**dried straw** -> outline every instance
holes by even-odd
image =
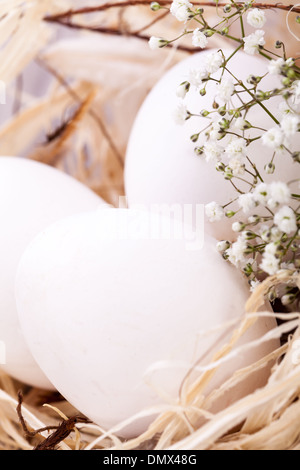
[[[131,127],[140,105],[151,87],[167,69],[185,56],[186,52],[173,49],[150,53],[144,38],[105,35],[105,42],[100,34],[77,31],[70,39],[56,39],[55,23],[44,21],[44,17],[65,12],[79,2],[44,0],[8,0],[0,3],[0,78],[8,84],[8,99],[19,97],[19,112],[6,119],[0,130],[0,155],[19,155],[44,162],[67,172],[90,187],[109,202],[117,204],[119,196],[123,195],[123,172],[126,147]],[[267,279],[249,299],[242,324],[236,323],[236,330],[229,343],[219,345],[219,351],[205,368],[197,367],[197,379],[183,381],[177,404],[167,403],[154,410],[147,410],[128,421],[156,412],[158,417],[144,434],[126,442],[117,437],[119,430],[129,422],[123,423],[108,432],[93,424],[77,424],[78,431],[59,444],[59,449],[147,449],[274,450],[300,450],[300,355],[299,351],[300,313],[276,316],[286,321],[262,338],[241,348],[236,345],[241,336],[255,324],[259,309],[264,303],[264,295],[277,284],[293,283],[300,287],[300,278],[293,278],[289,272],[283,271],[277,276]],[[17,392],[20,387],[25,391],[24,417],[32,430],[52,425],[79,412],[59,396],[26,387],[0,372],[0,449],[29,449],[49,435],[44,431],[38,438],[28,442],[24,437],[16,410],[17,404]],[[76,22],[116,29],[128,36],[132,33],[174,36],[178,27],[171,19],[153,23],[153,14],[144,6],[132,8],[115,8],[88,16],[83,14],[76,17]],[[257,363],[237,372],[218,389],[205,393],[216,371],[234,356],[289,332],[289,340],[279,349]],[[244,381],[254,372],[268,365],[274,364],[268,384],[217,414],[211,411],[213,403],[228,390]],[[39,67],[48,73],[49,89],[39,97],[30,90],[20,90],[17,78],[34,61],[38,61]],[[285,13],[268,13],[282,26],[285,22],[276,18]],[[266,312],[258,315],[271,315]]]

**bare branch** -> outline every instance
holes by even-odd
[[[150,6],[153,0],[129,0],[125,1],[109,2],[101,5],[85,7],[77,9],[72,9],[62,13],[44,17],[45,21],[54,21],[72,17],[78,15],[99,12],[114,8],[120,8],[134,6]],[[293,5],[284,5],[280,3],[270,4],[272,3],[258,3],[253,3],[253,8],[268,9],[277,9],[289,12],[291,10],[295,13],[300,13],[300,7],[296,7]],[[208,7],[212,7],[216,8],[216,5],[210,2],[193,2],[193,5],[197,6]],[[170,0],[161,0],[159,2],[161,6],[168,6],[173,2]],[[231,6],[234,7],[243,7],[245,3],[237,2]],[[220,3],[217,5],[221,8],[228,4],[228,3]]]

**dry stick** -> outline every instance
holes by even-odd
[[[85,7],[77,9],[71,9],[65,12],[58,14],[44,17],[45,21],[55,21],[55,20],[67,18],[71,16],[90,13],[105,11],[112,8],[119,8],[131,6],[149,6],[152,2],[152,0],[130,0],[123,2],[107,3],[102,5],[96,6]],[[258,3],[256,2],[252,4],[253,8],[268,9],[279,9],[285,11],[289,11],[291,10],[296,13],[300,13],[300,8],[293,5],[283,5],[279,3],[274,4]],[[212,7],[216,8],[216,4],[209,2],[193,2],[193,5],[198,6]],[[162,0],[158,2],[162,6],[167,6],[171,4],[173,0]],[[243,7],[244,3],[240,2],[236,2],[234,6]],[[227,3],[219,3],[218,6],[223,7],[227,5]]]
[[[60,425],[56,426],[50,426],[38,429],[34,431],[29,430],[25,420],[22,413],[23,395],[21,389],[18,393],[18,401],[17,412],[21,426],[27,438],[32,438],[39,434],[43,432],[48,431],[54,430],[54,432],[42,442],[35,447],[34,450],[55,450],[57,446],[69,436],[75,429],[76,423],[91,423],[91,421],[86,418],[78,416],[73,417],[63,421]]]
[[[112,35],[117,36],[133,37],[142,40],[149,41],[151,36],[129,31],[125,32],[114,28],[101,27],[96,27],[83,24],[75,23],[70,22],[59,19],[49,20],[52,22],[69,28],[74,29],[84,30],[97,33]],[[177,50],[193,54],[199,52],[204,50],[200,48],[191,47],[180,45],[175,45]],[[164,47],[172,48],[175,46],[172,44],[168,44]]]
[[[104,137],[107,141],[111,149],[115,155],[120,164],[123,169],[124,163],[123,158],[121,154],[115,145],[105,125],[100,117],[91,108],[88,112],[98,124],[102,132]],[[59,75],[57,71],[53,69],[50,65],[38,58],[38,63],[43,67],[56,78],[61,85],[67,90],[74,100],[82,104],[81,100],[77,93],[73,90],[65,79]]]
[[[134,34],[139,34],[145,31],[151,27],[156,24],[163,19],[168,15],[169,15],[169,11],[165,11],[163,14],[157,17],[152,21],[143,27],[138,30],[134,31]]]

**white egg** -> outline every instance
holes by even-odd
[[[164,403],[164,396],[171,402],[176,402],[182,380],[199,358],[206,356],[202,364],[209,360],[223,331],[209,335],[200,333],[243,315],[245,303],[249,295],[248,285],[240,273],[222,259],[215,249],[215,240],[208,237],[201,249],[201,239],[178,221],[141,211],[121,209],[108,209],[71,217],[57,223],[42,232],[27,249],[20,263],[16,280],[16,296],[20,320],[25,337],[36,360],[58,390],[77,408],[95,422],[107,429],[151,406]],[[259,359],[279,345],[273,342],[256,348],[222,368],[217,375],[214,385],[220,385],[237,369]],[[232,390],[219,401],[218,406],[224,408],[233,401],[265,383],[270,370],[263,369],[251,376],[247,383]],[[259,338],[276,324],[274,319],[259,320],[246,339]],[[144,430],[149,421],[141,419],[121,432],[122,436],[134,436]],[[167,364],[165,368],[149,371],[156,363]]]
[[[148,207],[155,204],[177,204],[186,205],[205,204],[215,201],[223,206],[236,198],[238,194],[230,182],[225,180],[222,173],[216,171],[214,163],[205,161],[204,156],[195,156],[194,147],[203,145],[205,141],[205,133],[201,134],[198,143],[193,143],[189,138],[208,125],[210,121],[203,117],[192,118],[181,126],[176,124],[173,118],[173,112],[181,101],[175,94],[180,83],[188,80],[190,70],[197,70],[206,56],[217,50],[210,50],[196,54],[181,62],[166,73],[150,93],[139,111],[131,134],[126,157],[125,184],[129,207],[134,207],[135,204],[142,204]],[[250,144],[248,155],[255,164],[266,182],[276,179],[287,182],[295,179],[295,175],[298,171],[297,165],[288,154],[278,155],[275,160],[276,166],[276,175],[267,175],[264,169],[265,165],[271,161],[273,151],[258,141]],[[228,67],[234,75],[245,82],[250,75],[261,76],[265,74],[267,61],[239,52],[230,61]],[[191,88],[184,101],[189,111],[198,114],[205,109],[211,110],[217,91],[216,82],[209,82],[206,96],[201,97],[195,87]],[[233,240],[235,236],[231,228],[234,219],[227,219],[212,224],[207,221],[207,232],[219,239]],[[269,128],[277,125],[260,106],[256,105],[247,115],[247,119],[258,127]],[[258,89],[271,90],[276,86],[276,78],[269,75],[259,84]],[[278,97],[265,103],[278,118]],[[235,179],[235,183],[239,189],[249,191],[249,185]],[[261,131],[251,130],[251,138],[260,135]],[[232,51],[224,50],[225,57],[229,57]],[[246,93],[240,95],[242,99],[249,101]],[[234,97],[233,102],[240,106],[238,98]],[[293,141],[299,145],[298,135]],[[253,168],[248,163],[248,169],[253,172]],[[223,77],[230,77],[226,71]],[[219,78],[220,72],[213,76]],[[239,212],[237,220],[241,217]],[[220,142],[224,144],[225,139]]]
[[[25,343],[18,321],[14,293],[14,285],[17,266],[25,248],[40,231],[56,221],[70,215],[97,208],[103,201],[95,194],[76,180],[59,171],[42,164],[19,158],[11,157],[0,157],[0,218],[1,222],[0,239],[0,340],[5,352],[5,364],[2,369],[15,378],[28,384],[43,388],[53,388],[32,357]]]

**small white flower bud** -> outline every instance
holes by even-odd
[[[242,232],[245,228],[245,224],[241,222],[236,222],[232,224],[232,230],[235,232]]]
[[[164,47],[168,44],[168,41],[164,40],[164,39],[152,36],[149,40],[149,46],[151,50],[157,50]]]
[[[217,250],[222,253],[229,249],[231,245],[232,244],[228,241],[221,241],[217,243]]]
[[[185,98],[187,93],[189,92],[190,88],[190,83],[186,81],[185,80],[177,89],[176,94],[179,98],[183,99]]]

